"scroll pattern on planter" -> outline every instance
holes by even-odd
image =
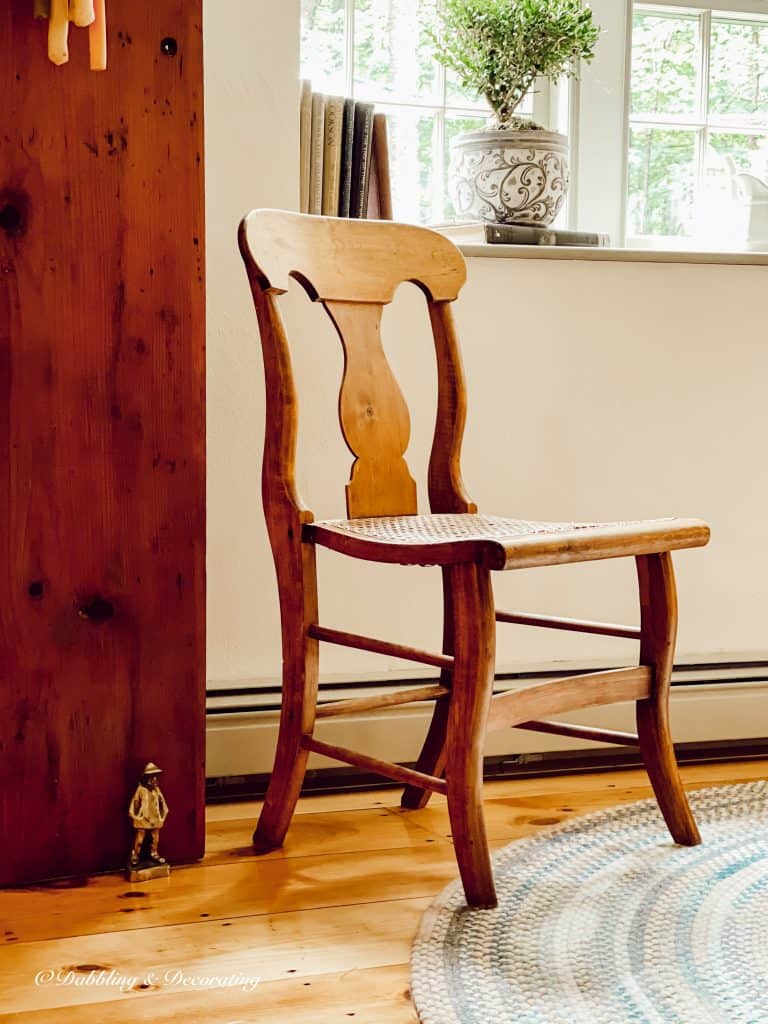
[[[454,204],[459,217],[546,227],[554,221],[564,202],[569,183],[568,155],[537,147],[499,147],[491,149],[455,149],[452,179]]]

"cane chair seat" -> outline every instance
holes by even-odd
[[[475,562],[489,569],[502,570],[536,565],[559,564],[621,556],[646,554],[707,544],[709,529],[702,521],[686,518],[667,518],[628,522],[590,523],[531,521],[471,513],[369,517],[321,521],[304,526],[305,539],[352,556],[374,561],[424,565],[446,565]]]

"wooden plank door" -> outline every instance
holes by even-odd
[[[8,0],[0,6],[0,782],[0,885],[113,868],[125,863],[131,834],[126,807],[143,763],[151,759],[165,769],[162,784],[170,809],[160,849],[173,863],[201,856],[204,842],[204,376],[203,95],[201,0],[107,0],[109,63],[107,72],[88,71],[88,31],[70,27],[70,63],[56,68],[46,57],[46,22],[32,20],[32,0]]]

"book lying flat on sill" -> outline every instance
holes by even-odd
[[[591,232],[573,231],[557,228],[541,228],[532,226],[496,224],[481,222],[456,221],[445,224],[434,225],[435,229],[445,234],[455,242],[470,244],[499,244],[520,245],[608,247],[611,243],[609,234]]]
[[[610,245],[610,237],[606,234],[584,232],[550,228],[541,228],[531,226],[484,224],[485,241],[490,244],[544,245],[549,246],[594,246],[605,247]]]

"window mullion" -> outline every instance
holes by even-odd
[[[579,204],[578,200],[580,185],[580,129],[581,107],[580,80],[578,76],[571,80],[569,87],[568,124],[570,179],[569,193],[567,199],[567,207],[568,229],[577,230],[579,219]],[[626,151],[623,158],[626,166]]]
[[[699,98],[701,120],[706,124],[708,119],[710,80],[710,59],[712,14],[711,10],[703,10],[700,15],[701,49],[700,79]]]
[[[439,106],[436,117],[433,145],[434,192],[432,206],[432,222],[442,222],[445,218],[447,181],[445,170],[446,116],[447,94],[447,72],[445,66],[435,60],[437,65],[438,83],[438,98]],[[442,0],[438,0],[436,7],[439,13],[443,5]]]
[[[697,161],[695,181],[696,192],[694,202],[695,216],[698,223],[700,219],[701,207],[705,191],[705,180],[708,137],[707,125],[709,106],[710,78],[710,60],[712,15],[711,10],[703,10],[700,15],[700,46],[701,54],[699,100],[699,118],[703,123],[697,134]]]
[[[445,218],[445,193],[446,187],[445,162],[445,134],[446,108],[442,104],[438,109],[435,116],[436,120],[433,136],[433,147],[434,189],[432,205],[432,222],[442,222]]]
[[[354,60],[355,0],[345,0],[345,95],[351,98],[354,94],[354,85],[355,75]]]

